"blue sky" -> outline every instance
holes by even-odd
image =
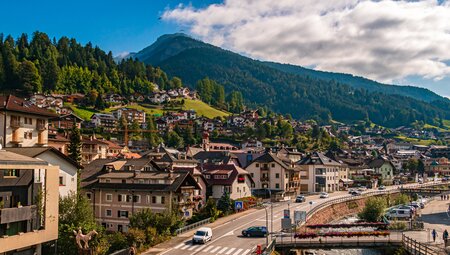
[[[168,33],[183,32],[210,43],[258,59],[314,67],[320,70],[349,73],[387,83],[411,85],[425,87],[441,95],[450,97],[450,21],[450,0],[431,1],[427,0],[383,0],[334,0],[332,5],[328,1],[306,0],[299,1],[283,0],[193,0],[189,1],[173,0],[156,0],[64,1],[48,0],[39,1],[3,1],[0,19],[0,32],[17,37],[22,33],[31,34],[38,30],[57,38],[64,36],[73,37],[84,44],[89,41],[116,55],[125,52],[135,52],[151,44],[160,36]]]
[[[75,38],[84,44],[89,41],[105,50],[110,50],[115,54],[125,51],[137,51],[151,44],[159,36],[166,33],[180,32],[179,26],[172,23],[165,22],[159,19],[165,9],[176,7],[181,1],[167,0],[132,0],[128,1],[118,0],[98,1],[94,0],[88,1],[84,0],[68,1],[45,0],[41,1],[27,0],[23,1],[8,1],[2,2],[2,11],[0,17],[0,32],[18,37],[22,32],[30,35],[37,30],[47,33],[49,36],[58,38],[64,35]],[[207,0],[185,2],[197,7],[205,6],[215,1]]]

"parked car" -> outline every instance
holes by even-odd
[[[410,209],[406,208],[401,209],[399,208],[393,208],[386,213],[386,217],[390,219],[402,218],[404,219],[411,218],[412,213]]]
[[[193,244],[198,243],[202,243],[204,244],[212,239],[212,229],[207,227],[202,227],[196,231],[192,239],[192,242]]]
[[[360,191],[354,191],[350,194],[353,196],[358,196],[362,194]]]
[[[246,229],[242,230],[242,235],[246,237],[263,237],[267,235],[268,235],[268,231],[266,227],[264,226],[253,226]]]
[[[352,194],[353,191],[355,191],[355,189],[349,189],[348,192],[350,194]]]
[[[387,188],[383,185],[381,185],[377,188],[380,190],[384,190]]]
[[[319,197],[322,198],[328,198],[329,196],[330,195],[326,192],[321,192]]]
[[[419,208],[422,209],[424,208],[424,203],[418,201],[414,201],[409,204],[417,209]]]
[[[298,195],[295,200],[296,203],[301,203],[306,201],[306,200],[305,196],[301,195]]]

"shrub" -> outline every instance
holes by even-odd
[[[364,220],[368,222],[376,222],[380,221],[383,215],[384,211],[386,207],[386,200],[382,197],[371,197],[367,199],[365,206],[362,212],[358,214],[359,218]]]

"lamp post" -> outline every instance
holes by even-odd
[[[266,229],[268,229],[268,216],[267,207],[264,207],[266,215]],[[268,246],[268,242],[269,236],[267,233],[266,238],[266,247]]]
[[[270,232],[269,232],[271,236],[271,240],[272,239],[273,227],[273,204],[271,200],[272,194],[270,189],[268,188],[265,189],[268,190],[269,194],[270,203],[271,209],[271,225]],[[267,226],[266,226],[267,228],[269,227]],[[265,212],[267,213],[267,211]],[[267,216],[267,214],[265,215]]]

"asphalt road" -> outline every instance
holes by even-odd
[[[259,244],[264,246],[266,242],[266,237],[253,238],[242,237],[241,231],[251,226],[266,226],[266,210],[262,209],[243,216],[236,219],[213,228],[213,237],[211,241],[205,244],[197,244],[193,245],[190,238],[183,241],[164,251],[158,254],[175,255],[209,255],[213,254],[226,255],[244,255],[251,254],[251,250]],[[320,199],[318,195],[307,196],[306,202],[302,203],[284,202],[273,203],[273,216],[272,218],[270,205],[267,205],[268,221],[269,231],[276,233],[281,231],[281,218],[283,218],[283,210],[290,208],[291,216],[293,218],[293,211],[296,210],[308,211],[314,207],[329,200],[344,197],[350,197],[347,191],[330,193],[329,198]],[[397,189],[397,186],[391,186],[387,189]],[[313,205],[309,205],[309,201],[314,201]],[[375,190],[369,190],[365,192],[370,192]],[[273,223],[273,230],[270,228]],[[404,185],[406,188],[408,185]]]

